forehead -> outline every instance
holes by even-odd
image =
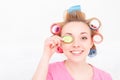
[[[69,33],[73,33],[72,32],[76,33],[80,32],[78,33],[85,32],[90,33],[90,29],[88,25],[86,23],[82,22],[74,21],[76,22],[70,22],[64,25],[62,29],[62,33],[67,33],[65,32]]]

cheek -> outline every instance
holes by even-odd
[[[90,49],[91,48],[93,44],[91,43],[87,43],[89,44],[85,44],[84,47],[88,49]]]
[[[94,43],[92,39],[91,38],[90,47],[91,49]]]
[[[89,41],[87,42],[83,42],[81,45],[81,47],[88,51],[92,48],[93,43]]]
[[[71,46],[70,44],[62,44],[62,48],[64,52],[65,51],[70,50]]]
[[[84,43],[86,47],[91,48],[93,45],[93,40],[91,38],[91,37]]]

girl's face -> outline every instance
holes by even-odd
[[[61,36],[72,36],[73,40],[71,43],[66,43],[62,42],[62,48],[64,53],[68,59],[69,60],[77,62],[81,61],[85,61],[85,60],[89,53],[91,46],[92,48],[93,43],[91,37],[91,33],[90,29],[88,25],[82,22],[71,22],[67,23],[67,24],[63,26],[61,33]]]

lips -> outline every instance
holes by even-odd
[[[82,54],[83,52],[83,50],[72,50],[71,53],[76,56],[78,56]]]

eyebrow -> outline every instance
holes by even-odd
[[[88,35],[88,33],[86,32],[81,32],[80,35],[84,35],[84,34]],[[66,33],[63,35],[72,35],[72,33]]]
[[[89,34],[86,32],[82,32],[79,34]]]
[[[64,33],[66,34],[73,35],[70,33]]]

